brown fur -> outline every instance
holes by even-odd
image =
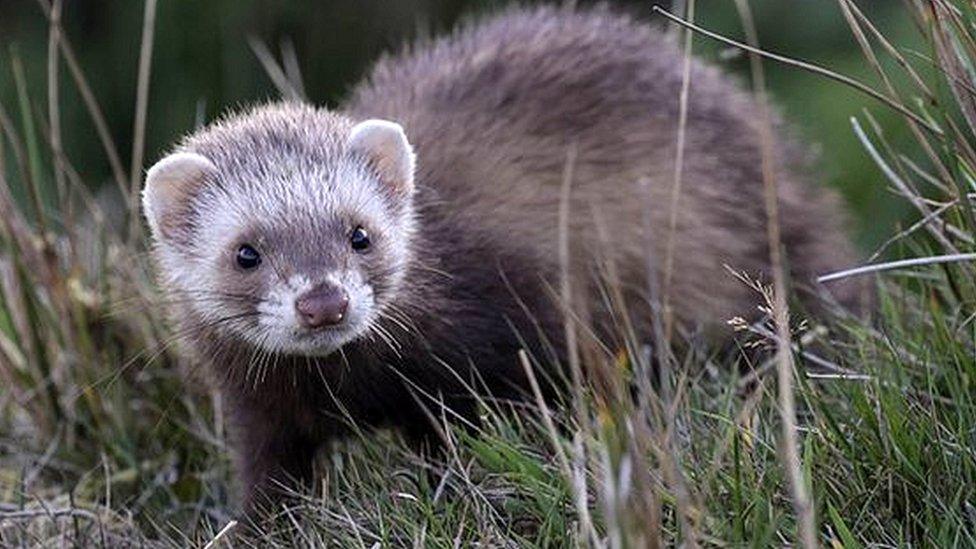
[[[390,297],[399,317],[381,321],[394,346],[366,334],[328,358],[276,355],[261,359],[270,367],[256,379],[245,366],[261,351],[224,335],[183,307],[175,312],[198,357],[211,365],[227,401],[238,437],[235,451],[249,507],[274,483],[309,479],[313,452],[325,441],[348,432],[346,416],[365,426],[398,425],[419,438],[430,433],[429,424],[411,392],[440,399],[459,414],[474,418],[473,400],[465,385],[486,386],[496,397],[519,397],[524,381],[515,353],[525,346],[544,363],[562,358],[561,316],[549,296],[558,279],[557,240],[560,189],[569,149],[576,147],[571,207],[574,276],[577,287],[592,288],[598,258],[613,260],[636,303],[646,303],[648,251],[659,268],[663,263],[674,169],[682,54],[659,30],[601,9],[582,11],[542,8],[509,12],[398,56],[383,59],[337,116],[307,107],[277,105],[256,111],[190,139],[183,147],[209,157],[222,172],[252,175],[285,165],[320,162],[337,151],[334,137],[362,118],[387,118],[402,124],[418,155],[417,190],[414,202],[418,223],[404,285]],[[692,68],[683,184],[678,207],[672,302],[683,326],[721,333],[728,318],[755,315],[757,296],[725,271],[724,264],[755,275],[768,276],[768,248],[762,196],[759,111],[750,96],[712,68],[696,61]],[[776,153],[784,241],[794,281],[809,282],[812,276],[849,263],[853,254],[840,229],[833,195],[805,184],[799,149],[781,131]],[[278,227],[281,246],[306,247],[324,222],[312,213],[308,220],[256,219],[256,223]],[[645,210],[650,209],[652,250],[646,250]],[[382,266],[368,266],[382,292]],[[217,213],[197,210],[195,223]]]
[[[383,59],[369,77],[371,82],[356,91],[346,110],[354,116],[380,116],[403,123],[420,157],[421,178],[452,206],[450,214],[459,226],[479,226],[537,242],[550,261],[554,258],[560,184],[569,146],[574,143],[578,149],[573,186],[574,242],[591,250],[596,246],[622,264],[642,270],[646,263],[641,232],[644,207],[650,207],[655,256],[662,259],[669,225],[670,192],[673,181],[683,54],[667,36],[652,28],[602,10],[583,14],[549,8],[528,12],[513,12],[401,57]],[[712,67],[697,62],[692,66],[682,191],[678,209],[673,300],[684,321],[707,325],[750,311],[755,300],[752,292],[722,271],[724,263],[754,275],[767,271],[766,218],[762,199],[760,143],[760,112],[750,96]],[[780,131],[777,172],[784,243],[789,252],[794,278],[807,284],[813,275],[850,262],[852,255],[832,192],[805,182],[805,153]],[[612,251],[596,242],[590,207],[600,212],[615,243]],[[637,182],[642,178],[650,179],[650,198]]]

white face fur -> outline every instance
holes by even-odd
[[[187,150],[167,156],[149,170],[143,198],[145,212],[156,246],[157,266],[165,287],[207,327],[268,352],[313,356],[328,355],[371,330],[390,305],[400,285],[408,262],[413,223],[414,155],[401,127],[393,122],[370,120],[354,125],[344,136],[311,136],[318,144],[308,149],[261,144],[261,153],[241,159],[234,157],[233,144],[190,141]]]

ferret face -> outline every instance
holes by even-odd
[[[218,332],[267,352],[317,356],[333,353],[352,340],[370,333],[381,316],[394,313],[396,295],[409,261],[413,222],[413,154],[401,127],[393,123],[374,120],[354,125],[340,118],[303,107],[276,108],[226,122],[189,140],[185,149],[160,161],[148,174],[144,205],[157,247],[156,255],[165,284],[198,318]]]

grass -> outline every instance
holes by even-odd
[[[0,485],[0,545],[334,545],[342,547],[413,546],[540,546],[783,545],[805,540],[802,523],[810,521],[814,543],[843,547],[976,545],[976,288],[972,261],[936,262],[923,258],[976,253],[973,200],[976,195],[976,31],[976,13],[967,1],[908,2],[904,10],[932,46],[929,52],[907,52],[888,42],[849,0],[837,0],[869,62],[878,71],[878,108],[895,108],[918,142],[909,150],[894,151],[868,111],[852,127],[897,194],[915,209],[918,217],[887,244],[889,255],[921,259],[907,269],[873,273],[879,292],[877,317],[870,325],[838,312],[815,325],[793,318],[789,411],[782,408],[784,363],[767,352],[784,339],[782,325],[736,323],[738,350],[723,351],[682,344],[662,361],[667,366],[652,386],[647,347],[630,337],[619,356],[608,359],[588,349],[584,337],[571,369],[582,374],[578,387],[558,403],[484,404],[482,428],[473,431],[445,422],[446,452],[435,456],[418,455],[390,433],[364,435],[331,447],[321,465],[322,481],[281,512],[258,541],[236,538],[225,429],[218,398],[194,379],[159,311],[134,211],[105,211],[62,150],[57,95],[42,104],[25,86],[12,50],[17,103],[0,105]],[[60,2],[39,0],[51,17],[50,75],[56,79],[64,62],[88,107],[121,193],[137,181],[143,148],[137,128],[131,173],[126,174],[99,107],[59,25]],[[784,460],[783,418],[795,416],[796,461]],[[776,292],[756,283],[757,302],[776,310]],[[135,112],[144,112],[146,87],[142,82]],[[147,11],[145,33],[151,33],[152,12]],[[795,505],[805,491],[811,505]],[[274,63],[266,47],[262,64]],[[148,80],[147,60],[138,73]]]

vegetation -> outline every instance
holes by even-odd
[[[976,545],[976,265],[971,261],[976,245],[976,10],[966,0],[912,0],[903,8],[917,28],[916,48],[903,48],[878,31],[851,0],[838,0],[838,7],[875,78],[865,83],[882,99],[852,122],[851,131],[887,182],[888,190],[914,210],[914,221],[885,242],[885,254],[923,259],[909,268],[877,270],[877,316],[869,324],[837,310],[817,325],[793,315],[790,353],[771,354],[785,339],[784,323],[729,320],[739,333],[736,350],[713,350],[689,340],[673,347],[655,341],[661,372],[651,373],[650,347],[622,330],[622,350],[610,360],[584,347],[568,369],[586,379],[561,402],[518,406],[484,401],[482,426],[475,431],[444,422],[445,453],[419,456],[393,434],[369,435],[331,447],[321,466],[322,482],[281,512],[258,540],[236,537],[244,529],[233,522],[225,428],[217,396],[201,388],[179,358],[180,335],[166,327],[152,282],[134,199],[121,210],[104,206],[64,151],[57,78],[66,77],[82,98],[120,194],[131,199],[143,164],[143,135],[138,122],[129,166],[108,131],[103,108],[59,23],[59,3],[40,2],[50,17],[51,87],[31,88],[16,50],[10,56],[15,101],[0,103],[0,483],[0,545],[203,545],[207,543],[363,546],[507,546],[780,545],[805,541],[837,546]],[[757,305],[771,314],[781,311],[772,287],[742,277],[757,291]],[[914,137],[912,145],[896,148],[889,136],[896,131]],[[138,71],[137,98],[148,92],[148,71]],[[147,16],[142,51],[152,44],[152,19]],[[135,119],[145,121],[147,101],[138,101]],[[757,93],[764,93],[760,71],[754,73]],[[619,308],[611,280],[607,297]]]

